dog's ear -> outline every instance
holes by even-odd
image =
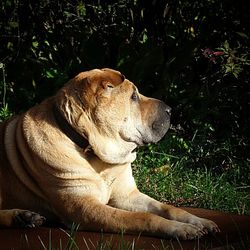
[[[100,69],[105,72],[110,73],[119,77],[120,79],[120,83],[124,81],[125,80],[125,76],[120,72],[119,71],[108,68],[102,68],[104,69]]]
[[[110,90],[114,88],[115,86],[109,81],[102,81],[102,87],[106,90]]]
[[[126,79],[124,75],[122,74],[121,73],[122,82]]]
[[[102,94],[106,95],[110,95],[115,87],[110,81],[102,81],[101,86],[103,87],[104,91],[104,93]]]

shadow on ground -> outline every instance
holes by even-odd
[[[58,228],[53,228],[43,227],[35,229],[0,229],[0,250],[14,249],[18,250],[25,249],[63,249],[67,250],[72,249],[125,249],[207,249],[249,249],[250,241],[250,216],[243,216],[203,209],[191,208],[184,208],[185,210],[198,216],[210,219],[216,222],[219,226],[221,230],[221,233],[215,235],[211,235],[198,239],[190,241],[183,241],[162,239],[150,237],[130,235],[106,234],[87,232],[78,232],[74,234],[72,239],[68,231]]]

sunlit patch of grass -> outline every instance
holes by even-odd
[[[189,206],[206,208],[232,212],[240,214],[250,214],[250,186],[245,184],[249,173],[246,173],[245,182],[237,181],[237,178],[231,178],[234,170],[220,173],[216,173],[213,169],[205,166],[195,167],[190,163],[189,154],[182,151],[175,144],[175,150],[173,155],[169,154],[170,150],[168,145],[165,141],[157,145],[152,145],[139,151],[137,160],[133,165],[134,175],[140,190],[158,200],[171,203],[178,206]],[[181,153],[178,158],[178,151]]]

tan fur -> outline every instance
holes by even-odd
[[[96,70],[81,73],[66,84],[57,94],[31,109],[24,114],[17,116],[9,121],[1,124],[0,131],[1,154],[0,167],[1,208],[0,213],[0,225],[11,226],[13,222],[13,211],[31,210],[44,216],[49,220],[58,218],[66,224],[73,222],[80,223],[83,230],[89,230],[115,232],[143,233],[163,237],[179,237],[183,239],[191,239],[207,233],[220,231],[215,223],[209,220],[199,218],[175,207],[163,204],[139,192],[132,175],[131,164],[136,158],[135,148],[145,143],[156,142],[163,137],[169,126],[169,107],[158,100],[145,97],[139,94],[137,88],[119,72],[111,69]],[[54,117],[53,106],[57,107],[61,114],[71,127],[86,139],[89,145],[85,148],[80,148],[60,129]],[[133,94],[139,98],[131,98]]]

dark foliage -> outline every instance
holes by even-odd
[[[0,51],[1,73],[2,113],[6,112],[7,103],[11,111],[16,113],[26,109],[53,93],[72,76],[79,72],[93,68],[110,67],[121,70],[129,79],[135,82],[143,93],[163,99],[173,108],[173,126],[176,133],[190,143],[190,160],[194,166],[204,165],[224,171],[234,165],[241,165],[242,172],[249,168],[249,123],[249,103],[250,99],[249,84],[249,66],[250,22],[249,13],[244,1],[229,1],[210,0],[202,1],[124,0],[114,1],[88,0],[62,1],[3,0],[0,5]]]

